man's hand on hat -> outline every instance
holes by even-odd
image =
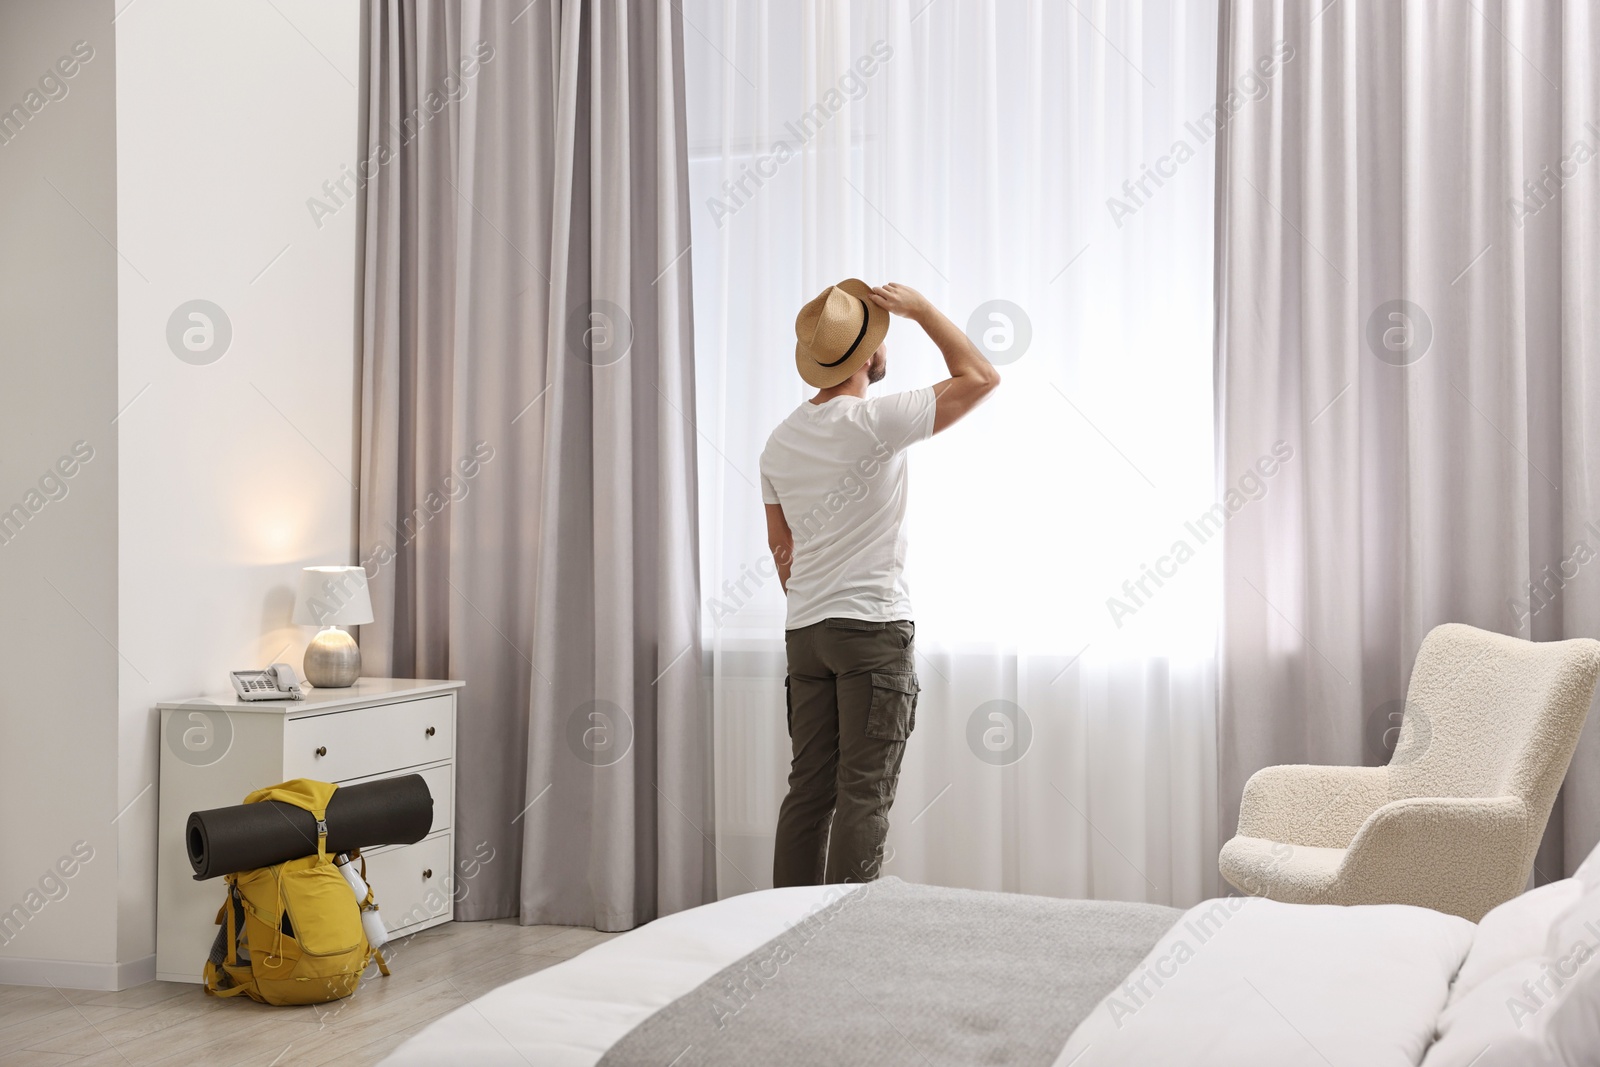
[[[931,304],[922,294],[908,286],[897,283],[888,283],[882,286],[871,288],[871,294],[874,302],[883,309],[900,316],[916,319],[924,312],[931,309]]]

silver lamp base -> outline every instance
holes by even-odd
[[[335,627],[329,627],[319,632],[307,648],[303,662],[304,675],[309,683],[318,688],[345,688],[355,683],[360,676],[361,658],[358,645],[350,634]]]

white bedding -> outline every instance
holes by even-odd
[[[1474,925],[1465,920],[1414,907],[1317,907],[1243,898],[1205,902],[1186,913],[1121,987],[1109,995],[1073,1035],[1057,1064],[1087,1067],[1162,1064],[1286,1067],[1360,1064],[1364,1067],[1413,1067],[1431,1040],[1452,980],[1472,944]],[[385,1064],[538,1064],[542,1067],[593,1067],[616,1041],[648,1016],[770,940],[798,920],[855,887],[828,885],[751,893],[660,919],[561,964],[504,986],[437,1021],[400,1048]]]
[[[1072,1035],[1057,1062],[1058,1067],[1124,1067],[1128,1065],[1169,1064],[1190,1067],[1343,1067],[1415,1067],[1429,1046],[1454,977],[1472,945],[1475,927],[1468,920],[1413,906],[1315,906],[1237,897],[1204,902],[1187,912],[1129,976],[1122,988],[1108,995]]]
[[[384,1064],[436,1066],[445,1063],[555,1067],[593,1067],[614,1042],[650,1015],[772,939],[812,911],[824,907],[860,885],[835,885],[779,889],[742,895],[662,918],[589,950],[574,959],[510,983],[441,1018],[399,1048]]]
[[[1256,898],[1222,898],[1192,907],[1073,1033],[1056,1067],[1345,1067],[1391,1067],[1593,1067],[1600,1065],[1600,871],[1599,847],[1571,879],[1544,886],[1494,908],[1479,924],[1413,906],[1297,906]],[[384,1062],[388,1064],[537,1064],[541,1067],[593,1067],[612,1045],[647,1017],[858,885],[760,891],[669,916],[596,947],[573,960],[497,989],[429,1026]]]

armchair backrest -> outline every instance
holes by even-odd
[[[1564,778],[1600,676],[1600,641],[1582,639],[1535,643],[1456,623],[1435,627],[1423,641],[1412,672],[1399,739],[1390,766],[1390,787],[1393,797],[1462,797],[1519,796],[1542,827]]]

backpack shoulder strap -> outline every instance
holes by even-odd
[[[225,998],[248,994],[250,986],[239,984],[226,988],[220,987],[221,975],[216,966],[208,960],[205,965],[204,972],[204,987],[206,995]]]
[[[243,917],[239,905],[243,902],[233,878],[228,876],[228,894],[217,918],[217,922],[220,926],[217,941],[203,968],[203,980],[207,996],[232,997],[247,993],[249,988],[246,984],[236,984],[223,988],[222,982],[227,973],[221,968],[237,966],[237,942],[242,933]]]

